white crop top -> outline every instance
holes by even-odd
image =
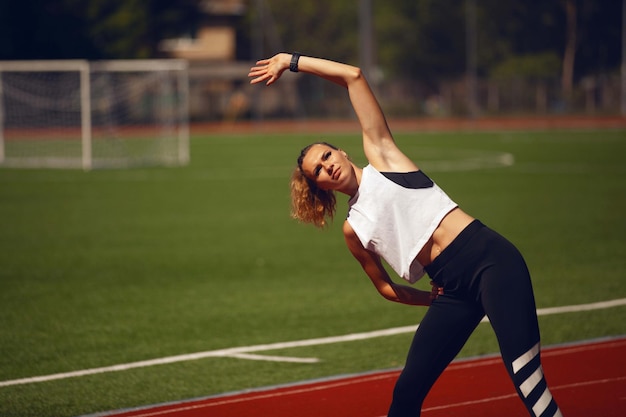
[[[365,248],[374,252],[386,260],[398,275],[410,283],[414,283],[425,274],[424,268],[416,259],[418,252],[422,249],[447,213],[458,206],[439,187],[423,175],[428,181],[419,188],[407,188],[389,179],[370,165],[364,168],[357,194],[349,200],[349,210],[347,220]]]

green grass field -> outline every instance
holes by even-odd
[[[418,324],[426,309],[389,303],[380,297],[345,247],[340,229],[346,207],[343,195],[335,223],[326,232],[296,223],[289,218],[288,178],[298,152],[307,143],[322,138],[343,147],[359,165],[364,163],[359,135],[297,135],[196,136],[192,141],[192,162],[188,167],[98,171],[0,169],[0,382],[212,350],[341,335]],[[539,309],[626,298],[626,130],[532,132],[397,134],[399,145],[468,212],[505,235],[523,251],[532,272]],[[0,416],[72,416],[343,374],[402,366],[412,334],[403,334],[384,338],[273,351],[258,354],[320,358],[320,363],[286,363],[218,357],[45,382],[0,386]],[[544,345],[626,334],[626,306],[539,317]],[[481,324],[461,354],[470,356],[497,352],[497,344],[487,324]],[[428,278],[417,284],[428,288]]]

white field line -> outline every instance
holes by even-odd
[[[318,358],[302,358],[292,357],[278,356],[258,355],[243,353],[235,354],[228,355],[229,357],[242,359],[253,360],[258,360],[280,362],[305,363],[316,363],[320,361]]]
[[[613,300],[586,304],[566,306],[546,308],[537,309],[537,316],[544,316],[564,313],[579,312],[602,309],[621,306],[626,305],[626,298]],[[481,322],[488,322],[488,318],[485,316]]]
[[[414,332],[418,325],[411,325],[368,332],[305,340],[239,347],[172,356],[109,366],[68,372],[10,380],[0,381],[0,387],[36,383],[113,372],[123,371],[133,369],[215,357],[239,357],[247,359],[261,359],[264,355],[248,355],[249,353],[339,343],[371,339]],[[537,314],[541,316],[571,312],[577,312],[609,308],[626,305],[626,298],[579,305],[538,309]],[[283,358],[287,361],[316,362],[317,358]],[[277,360],[277,357],[268,357],[268,360]]]

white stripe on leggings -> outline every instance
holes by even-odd
[[[543,378],[543,373],[542,368],[543,367],[539,366],[532,375],[531,375],[520,385],[520,389],[524,397],[528,397],[530,393],[539,383]]]
[[[546,409],[549,405],[552,399],[552,396],[549,390],[546,388],[543,393],[542,395],[537,402],[533,405],[532,409],[536,416],[541,416],[541,415]]]
[[[521,369],[535,357],[539,352],[539,342],[530,349],[515,360],[512,364],[513,368],[513,372],[516,373]]]
[[[537,368],[520,386],[520,392],[527,398],[535,387],[544,379],[542,367],[540,364]],[[539,354],[540,346],[539,342],[515,360],[512,364],[513,372],[517,374],[524,367]],[[544,411],[548,408],[553,398],[547,386],[537,401],[532,407],[535,416],[540,417]],[[563,417],[561,412],[558,408],[552,417]]]

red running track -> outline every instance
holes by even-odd
[[[385,416],[394,384],[399,372],[396,370],[301,384],[222,396],[107,414],[112,417],[151,417],[155,416],[186,417],[376,417]],[[609,340],[542,349],[542,363],[549,386],[565,417],[626,417],[626,337]],[[498,356],[478,359],[454,361],[444,372],[427,397],[422,413],[422,417],[528,417]]]

